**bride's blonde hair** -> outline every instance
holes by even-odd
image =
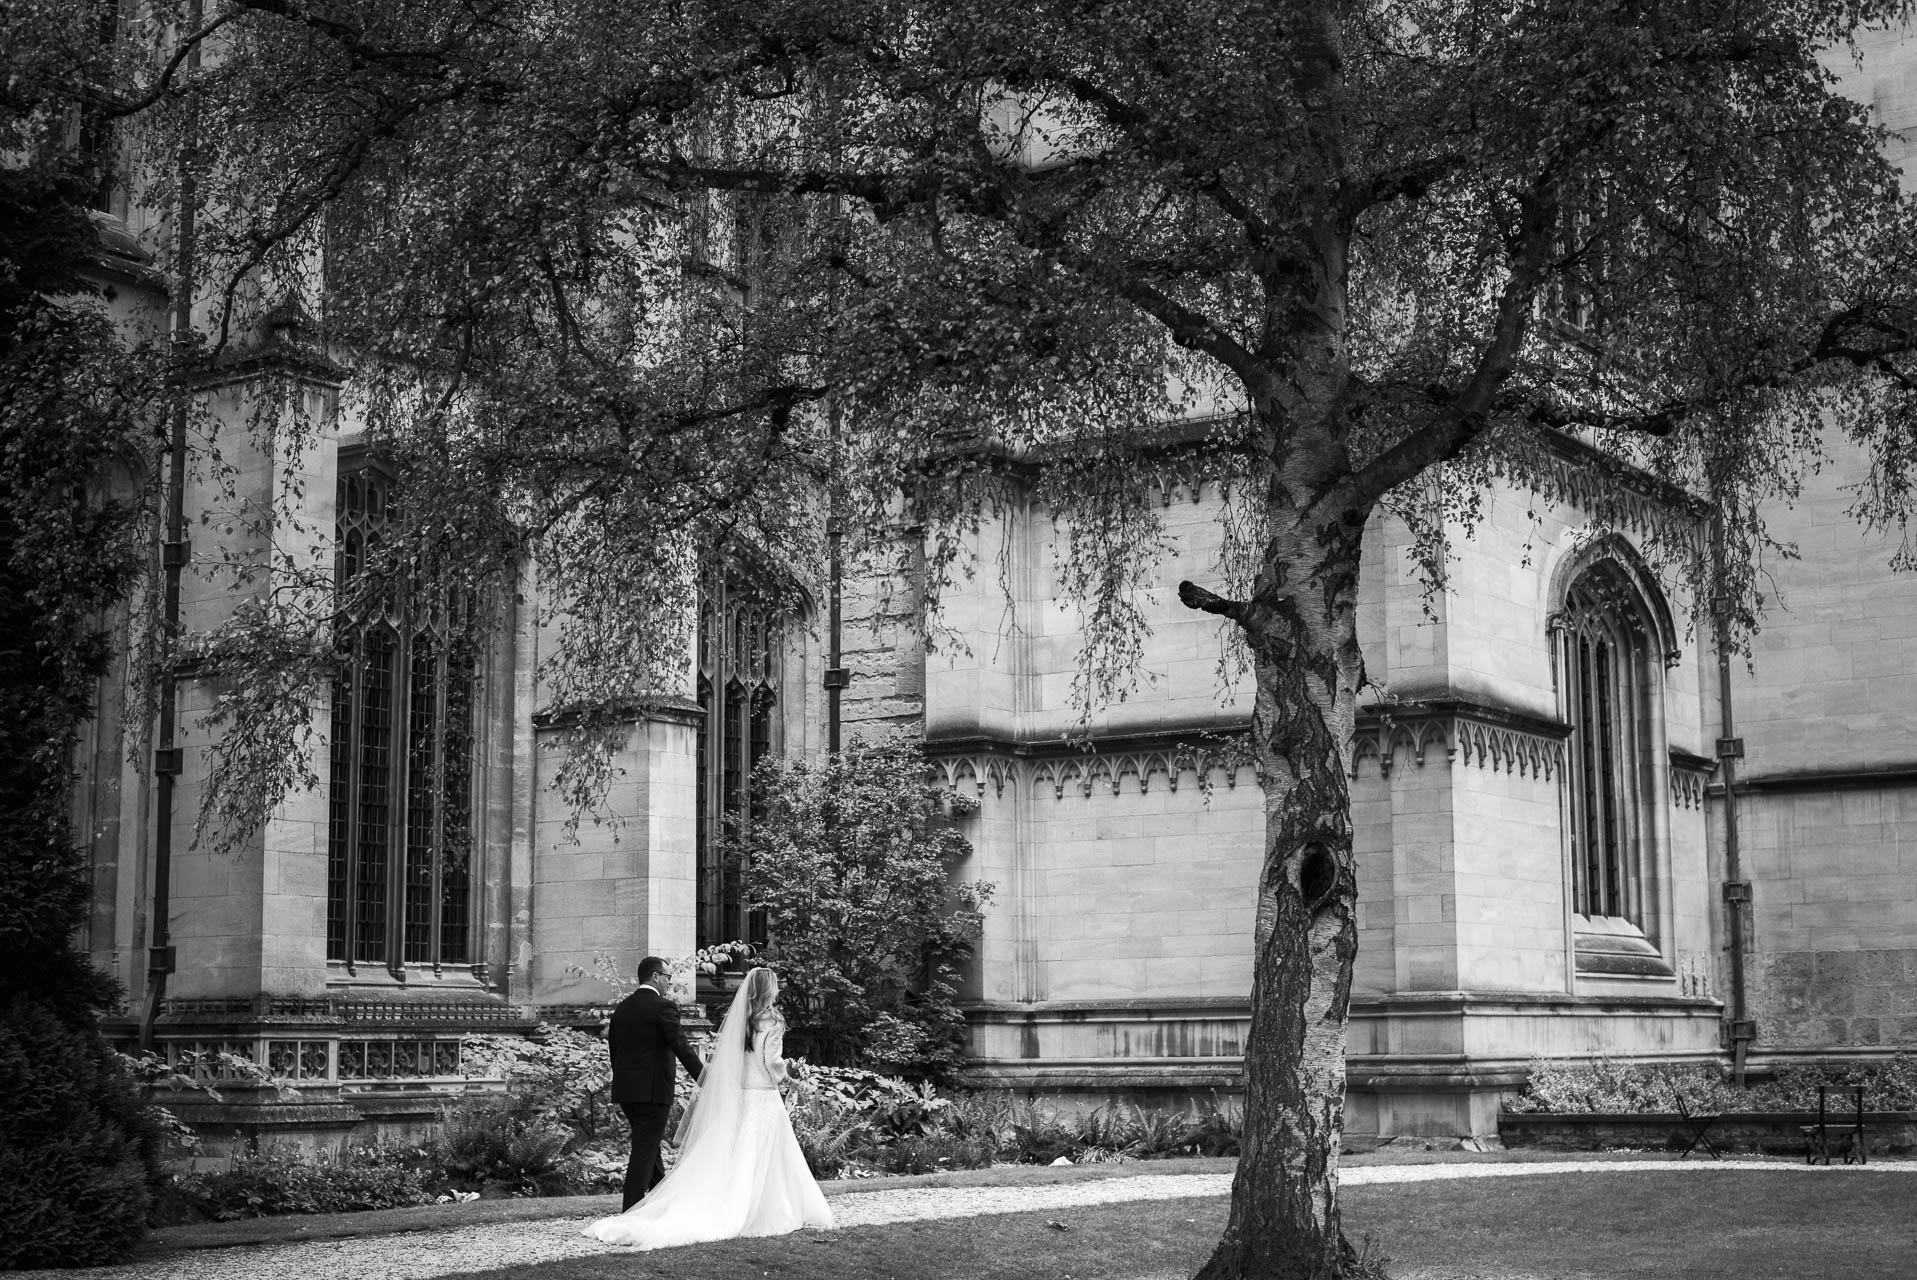
[[[754,1032],[764,1024],[775,1020],[780,1016],[776,1004],[778,989],[776,976],[770,968],[756,967],[748,971],[744,981],[748,1019],[747,1026],[747,1047],[750,1048],[755,1038]]]

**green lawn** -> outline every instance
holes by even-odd
[[[1346,1188],[1347,1227],[1355,1240],[1370,1234],[1391,1260],[1387,1271],[1398,1280],[1649,1280],[1754,1280],[1835,1276],[1844,1280],[1907,1280],[1917,1274],[1917,1175],[1892,1172],[1813,1176],[1766,1172],[1690,1171],[1666,1173],[1550,1175]],[[486,1280],[895,1280],[1168,1280],[1189,1275],[1206,1256],[1222,1225],[1225,1201],[1214,1198],[1124,1204],[856,1229],[639,1254],[628,1253],[483,1273]]]
[[[1917,1274],[1917,1174],[1889,1172],[1810,1175],[1779,1171],[1687,1171],[1666,1173],[1576,1174],[1347,1188],[1342,1194],[1348,1223],[1356,1232],[1372,1231],[1394,1263],[1389,1270],[1399,1280],[1476,1280],[1606,1280],[1643,1277],[1661,1280],[1811,1280],[1908,1280]]]

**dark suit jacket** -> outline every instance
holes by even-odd
[[[670,1103],[674,1095],[674,1056],[694,1079],[700,1077],[701,1065],[681,1034],[679,1007],[649,987],[642,987],[618,1005],[611,1016],[607,1036],[613,1071],[609,1100],[615,1103]]]

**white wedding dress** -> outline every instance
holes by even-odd
[[[747,1049],[746,984],[742,984],[716,1036],[711,1055],[678,1132],[679,1157],[674,1169],[629,1211],[590,1223],[585,1233],[607,1243],[652,1249],[741,1237],[779,1235],[807,1227],[830,1228],[833,1215],[800,1150],[778,1088],[788,1069],[782,1057],[783,1020],[762,1028]]]

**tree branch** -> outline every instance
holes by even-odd
[[[1108,289],[1160,322],[1178,345],[1212,357],[1250,383],[1262,377],[1265,370],[1250,352],[1201,312],[1095,254],[1063,244],[1029,219],[1020,217],[1020,202],[1000,184],[990,188],[940,189],[927,179],[890,174],[811,170],[783,174],[770,170],[708,166],[679,157],[646,166],[646,176],[668,184],[689,184],[710,189],[773,193],[843,195],[870,204],[882,219],[914,204],[930,208],[935,197],[950,206],[1001,225],[1024,247],[1092,283]]]
[[[1438,463],[1456,456],[1491,423],[1497,393],[1517,364],[1537,288],[1542,281],[1557,220],[1558,205],[1548,194],[1550,179],[1542,178],[1520,204],[1520,222],[1513,247],[1514,263],[1501,296],[1495,327],[1470,379],[1456,395],[1446,395],[1441,387],[1427,392],[1437,411],[1428,429],[1416,430],[1375,457],[1343,485],[1333,486],[1324,496],[1355,510],[1367,509],[1391,489]]]
[[[1228,599],[1186,580],[1178,584],[1178,595],[1180,602],[1188,608],[1226,617],[1243,625],[1253,606],[1248,602]]]
[[[133,101],[110,101],[103,108],[103,115],[108,119],[117,119],[138,113],[159,102],[170,91],[172,78],[196,48],[205,40],[234,19],[235,13],[229,12],[221,15],[195,32],[183,39],[148,91]]]
[[[1400,199],[1419,199],[1434,185],[1465,165],[1468,158],[1461,153],[1444,153],[1414,161],[1345,183],[1334,201],[1338,216],[1344,225],[1349,226],[1370,208]]]

